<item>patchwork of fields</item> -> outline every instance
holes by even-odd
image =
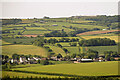
[[[0,46],[1,49],[2,47],[2,54],[5,55],[9,56],[11,58],[13,54],[25,55],[29,55],[29,54],[33,55],[37,55],[42,57],[46,57],[51,56],[50,54],[55,53],[55,55],[52,55],[52,57],[57,55],[58,58],[57,54],[61,54],[63,58],[67,57],[71,57],[71,59],[72,59],[71,55],[74,54],[86,53],[90,49],[94,51],[98,51],[99,53],[96,58],[100,57],[98,56],[100,55],[104,55],[105,50],[106,51],[114,51],[118,52],[118,47],[119,39],[117,34],[112,32],[120,31],[115,27],[113,26],[109,27],[106,24],[102,23],[102,25],[98,22],[93,20],[89,20],[90,16],[87,18],[82,17],[80,18],[72,18],[70,17],[69,19],[65,18],[61,18],[37,19],[21,19],[22,21],[15,24],[6,24],[2,26],[2,40],[0,40],[0,44],[2,42]],[[48,60],[54,64],[55,65],[41,65],[41,63],[37,64],[28,64],[24,65],[22,64],[14,66],[13,65],[11,69],[10,67],[10,71],[2,71],[2,75],[3,77],[8,75],[11,77],[15,76],[19,76],[20,78],[25,77],[52,77],[57,77],[61,76],[62,77],[81,76],[105,76],[118,75],[118,61],[97,62],[86,63],[82,63],[74,64],[73,61],[70,61],[70,59],[66,59],[66,61],[54,61]],[[117,43],[117,45],[111,46],[92,46],[86,47],[88,46],[83,46],[83,47],[78,45],[79,41],[84,40],[92,39],[93,38],[109,38]],[[43,39],[39,37],[41,36],[45,39],[47,39],[45,43],[44,39],[43,42],[44,47],[40,46],[39,42],[37,42],[39,45],[35,46],[33,44],[35,40],[41,39]],[[55,31],[56,30],[55,36],[58,35],[58,37],[50,37],[52,36],[48,34],[46,38],[44,33],[50,33]],[[68,38],[68,41],[64,39],[65,40],[61,41],[60,40],[64,38]],[[70,43],[76,43],[76,45],[70,45]],[[48,41],[49,39],[53,39],[52,42]],[[66,33],[67,37],[59,37],[60,36],[65,36]],[[110,25],[114,24],[115,26],[116,22],[114,22]],[[54,39],[58,39],[56,41],[54,44]],[[65,52],[65,49],[69,50],[67,51],[69,52]],[[59,46],[57,44],[63,45],[61,46],[57,47]],[[49,49],[45,48],[46,45]],[[77,55],[76,57],[82,57]],[[75,41],[75,39],[80,39],[78,40]],[[53,36],[55,35],[53,34],[51,35]],[[71,39],[76,38],[73,40]],[[106,29],[105,31],[103,30]],[[92,59],[94,58],[89,58]]]

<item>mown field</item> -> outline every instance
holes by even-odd
[[[15,54],[20,54],[23,55],[21,54],[26,55],[31,54],[32,55],[36,55],[45,56],[46,58],[47,54],[47,50],[41,47],[39,47],[31,45],[4,45],[4,46],[0,46],[1,47],[2,47],[2,54],[10,56],[12,56],[12,54],[17,53]]]
[[[27,74],[31,74],[29,75],[33,74],[35,75],[32,76],[39,76],[43,73],[43,75],[47,77],[49,72],[50,73],[52,74],[50,76],[52,77],[54,73],[54,76],[58,76],[58,74],[64,75],[67,74],[68,76],[71,75],[86,76],[105,76],[114,75],[118,75],[118,62],[116,61],[111,61],[109,62],[100,62],[86,63],[70,64],[63,64],[49,65],[45,66],[37,64],[29,65],[30,64],[26,65],[20,65],[16,66],[12,69],[13,71],[14,72],[9,72],[3,71],[3,75],[1,76],[5,76],[6,74],[11,76],[12,77],[14,73],[15,70],[21,71],[22,72],[18,72],[16,71],[17,74],[14,75],[22,76],[26,77],[28,75],[23,75],[26,74],[28,72],[32,72]],[[34,73],[34,72],[38,72],[38,74],[37,75],[35,74]],[[47,75],[44,75],[45,74]]]

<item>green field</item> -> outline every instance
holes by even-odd
[[[6,45],[4,46],[0,46],[1,47],[2,47],[2,54],[12,56],[12,54],[16,53],[17,54],[21,54],[22,56],[22,54],[26,55],[31,54],[32,55],[36,55],[45,56],[46,57],[48,53],[47,52],[44,48],[31,45]]]
[[[52,49],[54,53],[59,54],[59,53],[63,56],[67,55],[66,54],[63,50],[64,49],[60,49],[62,48],[55,46],[50,46],[52,45],[48,46],[51,48],[49,49]]]
[[[104,51],[117,51],[118,53],[118,45],[114,46],[98,46],[84,47],[82,48],[84,53],[86,53],[86,50],[90,49],[95,50],[99,52],[99,55],[103,55],[104,53]],[[71,54],[75,53],[73,54],[79,54],[79,48],[77,47],[66,47],[65,46],[66,50],[67,48],[70,53]]]
[[[50,33],[52,31],[47,31],[35,30],[27,30],[22,34],[26,35],[25,34],[29,35],[30,34],[39,35],[43,35],[45,33]]]
[[[41,73],[48,74],[48,73],[54,73],[54,76],[58,76],[58,74],[64,75],[67,74],[68,76],[71,75],[86,76],[105,76],[114,75],[118,75],[118,62],[116,61],[112,61],[108,62],[100,62],[86,63],[70,64],[63,64],[49,65],[45,66],[37,64],[29,65],[30,64],[25,65],[21,65],[15,66],[16,68],[11,69],[13,70],[18,70],[24,72],[21,74],[25,77],[27,76],[22,74],[24,73],[25,74],[27,72],[32,72],[28,74],[32,75],[30,74],[36,72],[39,72],[37,73],[41,75]],[[20,72],[17,72],[16,76],[17,75],[21,75]],[[7,73],[8,75],[13,76],[10,72],[10,75],[9,72]],[[4,71],[2,76],[5,76],[6,75]],[[51,74],[51,78],[53,75]],[[46,77],[49,75],[45,75]],[[34,75],[37,76],[39,75]],[[13,74],[14,71],[12,73]]]
[[[13,44],[15,42],[19,43],[24,44],[33,44],[31,42],[35,41],[35,40],[39,38],[10,38],[8,39],[3,39],[2,41],[4,42],[5,40],[5,42]],[[21,43],[21,42],[22,42],[23,43]]]
[[[17,76],[18,78],[18,75],[20,79],[21,78],[25,77],[24,78],[33,76],[31,77],[35,78],[37,76],[38,77],[50,77],[48,78],[60,77],[58,76],[45,75],[36,74],[28,73],[30,74],[26,73],[22,73],[16,72],[6,71],[2,71],[2,75],[3,73],[2,77],[8,76],[8,75],[12,78]]]
[[[74,19],[72,22],[68,21],[66,23],[66,18],[55,18],[53,19],[43,19],[48,21],[47,22],[41,23],[40,22],[41,19],[36,20],[34,19],[22,19],[22,22],[18,24],[3,25],[2,27],[2,31],[11,31],[8,33],[3,33],[3,36],[6,37],[6,36],[11,37],[14,35],[15,36],[16,34],[17,36],[19,32],[22,34],[27,34],[27,35],[31,34],[44,35],[45,33],[49,33],[54,30],[56,30],[61,31],[63,28],[66,33],[70,33],[71,31],[75,31],[75,29],[72,29],[75,28],[85,28],[90,29],[97,28],[102,29],[107,28],[106,26],[102,26],[94,25],[93,24],[89,25],[86,23],[93,22],[95,21],[90,21],[83,19]],[[31,27],[31,24],[35,24],[36,26]],[[56,20],[56,22],[50,21],[52,20]],[[54,26],[52,25],[56,24],[59,26]],[[69,27],[72,26],[73,28],[71,28]],[[37,22],[34,21],[39,21]],[[64,26],[66,27],[63,27]]]

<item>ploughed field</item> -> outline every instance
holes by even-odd
[[[100,34],[105,34],[109,33],[116,32],[120,31],[120,30],[104,30],[106,31],[102,30],[104,31],[91,31],[78,34],[76,35],[80,36],[83,35],[87,35]]]

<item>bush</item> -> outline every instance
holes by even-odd
[[[43,65],[49,65],[49,61],[47,60],[41,60],[40,64],[41,63]]]
[[[62,45],[61,44],[57,44],[57,46],[62,48]]]

